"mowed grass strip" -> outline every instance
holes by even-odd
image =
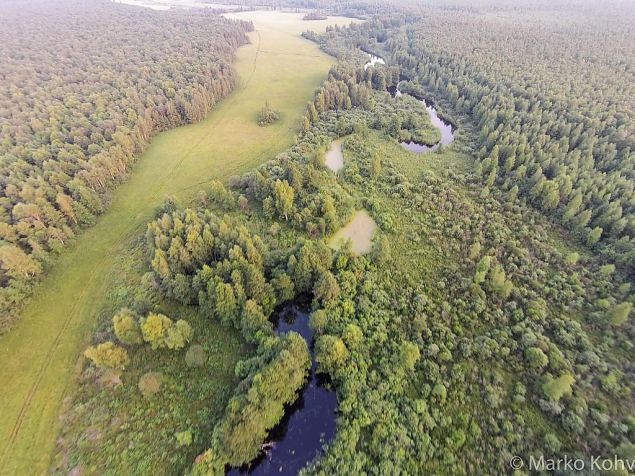
[[[249,12],[236,16],[254,21],[257,31],[250,34],[252,44],[239,48],[235,67],[241,80],[237,89],[211,112],[203,122],[159,134],[139,160],[127,182],[118,188],[107,213],[100,217],[96,225],[82,233],[75,242],[59,259],[12,331],[0,339],[0,475],[46,474],[59,426],[58,418],[61,402],[70,390],[78,357],[90,338],[91,332],[109,289],[116,280],[113,264],[115,257],[127,253],[131,239],[143,232],[145,225],[166,195],[174,195],[182,201],[190,200],[203,184],[214,178],[224,180],[234,174],[244,172],[271,158],[291,144],[306,103],[323,79],[334,60],[321,52],[318,46],[298,36],[305,29],[322,30],[329,24],[348,24],[352,20],[342,18],[325,21],[302,22],[300,14],[269,12]],[[256,117],[266,99],[280,114],[282,120],[268,127],[257,127]]]

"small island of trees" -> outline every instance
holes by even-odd
[[[278,121],[280,117],[278,112],[272,109],[268,101],[266,101],[265,104],[261,110],[258,119],[258,125],[262,126],[266,126],[274,123]]]
[[[303,20],[307,21],[316,20],[327,20],[327,16],[323,15],[322,13],[318,11],[313,11],[315,12],[310,12],[304,15]]]

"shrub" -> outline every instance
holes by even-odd
[[[475,242],[470,246],[468,255],[470,260],[474,260],[480,255],[481,249],[481,245],[478,241],[476,242]]]
[[[623,377],[623,373],[616,369],[613,369],[605,376],[600,380],[602,389],[614,395],[618,395],[621,389],[621,384]]]
[[[606,264],[608,265],[601,266],[599,270],[601,274],[605,276],[609,276],[613,274],[615,270],[616,269],[614,264]]]
[[[491,289],[497,293],[501,297],[505,299],[509,296],[512,290],[513,286],[512,282],[510,280],[506,279],[506,275],[503,269],[500,265],[498,265],[490,270],[489,276],[490,280],[489,282]]]
[[[635,460],[635,443],[622,442],[616,450],[616,454],[623,460]]]
[[[560,441],[557,436],[552,433],[547,433],[544,437],[544,447],[546,451],[550,454],[557,454],[560,450],[562,445]]]
[[[123,370],[129,364],[129,358],[126,350],[112,342],[108,341],[95,346],[89,347],[84,353],[85,357],[89,358],[96,366],[116,370]]]
[[[140,379],[138,383],[138,387],[144,397],[149,398],[151,397],[160,391],[163,381],[163,377],[162,373],[158,372],[146,372]]]
[[[574,265],[578,262],[580,257],[579,253],[575,252],[570,252],[565,258],[565,263],[569,265]]]
[[[144,341],[150,343],[153,349],[163,348],[166,347],[166,340],[168,336],[168,332],[174,323],[166,316],[161,314],[150,313],[146,318],[141,320],[141,329]]]
[[[325,310],[321,309],[312,313],[310,317],[310,325],[313,330],[319,333],[324,331],[326,327],[327,322],[328,318],[328,315]]]
[[[633,304],[629,302],[624,302],[613,307],[611,311],[608,314],[609,320],[611,324],[615,326],[619,326],[626,322],[631,311],[633,306]]]
[[[263,126],[269,125],[279,120],[279,114],[274,110],[270,106],[268,101],[266,101],[264,106],[261,111],[258,117],[258,125]]]
[[[479,284],[485,281],[486,275],[490,268],[491,262],[491,256],[484,256],[477,265],[475,274],[474,279],[474,283]]]
[[[565,395],[571,395],[573,383],[576,381],[572,374],[564,374],[555,379],[551,377],[549,377],[542,387],[545,394],[550,400],[557,402]]]
[[[189,446],[192,442],[192,440],[193,440],[191,431],[181,431],[183,432],[179,432],[175,433],[175,437],[177,441],[177,443],[179,447],[185,446]]]
[[[204,349],[201,345],[192,345],[188,350],[185,356],[185,362],[188,367],[198,367],[202,366],[206,363],[207,357],[206,353]]]
[[[446,398],[447,394],[447,390],[445,386],[441,383],[437,383],[432,390],[432,395],[439,399],[439,400],[444,401]]]
[[[372,254],[373,259],[380,265],[385,265],[390,262],[391,258],[391,247],[389,239],[385,235],[381,235],[378,239],[375,239],[373,243]]]
[[[313,289],[314,295],[317,300],[325,303],[336,299],[340,292],[340,288],[336,279],[330,271],[326,271],[320,278]]]
[[[348,324],[344,331],[343,338],[345,342],[347,347],[353,350],[358,349],[363,340],[363,333],[359,326],[352,324]]]
[[[183,320],[179,320],[168,329],[165,343],[168,348],[174,350],[180,350],[193,338],[193,331],[189,323]]]
[[[525,358],[529,367],[534,370],[542,370],[549,362],[548,358],[540,348],[536,347],[531,347],[525,351]]]
[[[339,369],[343,366],[348,356],[348,350],[342,340],[338,337],[330,335],[319,336],[316,342],[315,347],[316,360],[319,366],[320,371],[335,375]]]
[[[113,325],[115,334],[119,340],[124,344],[132,345],[141,344],[143,341],[141,330],[135,313],[129,309],[125,308],[118,311],[120,312],[113,317]]]

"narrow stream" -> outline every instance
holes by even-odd
[[[316,363],[313,357],[309,378],[298,399],[294,404],[286,408],[284,418],[270,433],[266,445],[267,449],[255,460],[245,467],[228,470],[228,476],[248,475],[261,476],[276,474],[281,475],[296,476],[301,469],[322,453],[322,446],[334,437],[336,429],[337,396],[334,390],[327,387],[324,379],[316,373]],[[313,353],[313,331],[310,327],[308,312],[300,304],[294,303],[283,307],[273,321],[278,333],[296,332],[304,338]]]
[[[431,145],[421,143],[413,141],[407,142],[401,142],[401,145],[412,152],[417,153],[432,152],[440,147],[438,146],[450,144],[454,139],[454,128],[450,123],[446,122],[438,116],[436,109],[421,98],[416,98],[424,105],[430,117],[432,125],[440,131],[441,135],[441,139],[437,144]],[[365,70],[369,67],[378,64],[385,64],[385,61],[381,58],[364,51],[371,59],[363,66]],[[398,86],[390,86],[386,90],[395,98],[405,94],[400,91]]]
[[[441,135],[441,139],[437,144],[431,145],[420,143],[414,141],[406,142],[401,142],[401,145],[412,152],[416,153],[433,152],[440,147],[438,146],[450,144],[454,139],[454,129],[452,125],[446,122],[439,117],[436,110],[432,105],[427,103],[424,99],[417,98],[426,108],[431,120],[432,125],[440,131]],[[395,99],[403,94],[398,87],[392,87],[390,91]]]

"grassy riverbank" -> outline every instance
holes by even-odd
[[[141,233],[156,208],[169,193],[186,202],[207,182],[214,178],[224,180],[234,174],[246,171],[272,157],[291,143],[306,102],[325,76],[333,60],[320,52],[317,45],[298,37],[306,26],[300,15],[268,12],[250,12],[239,16],[254,21],[257,30],[251,34],[251,44],[239,49],[235,65],[241,81],[235,92],[226,99],[201,123],[176,129],[157,136],[139,161],[128,181],[115,192],[108,212],[100,218],[95,226],[81,234],[75,243],[60,258],[13,330],[0,338],[0,378],[3,388],[0,399],[0,474],[41,474],[46,472],[58,429],[58,414],[63,399],[72,388],[73,369],[112,287],[119,278],[114,262],[129,253],[131,241]],[[256,117],[266,99],[281,115],[280,121],[266,128],[257,126]],[[336,21],[311,22],[311,29],[318,30]],[[350,23],[350,19],[338,19],[340,24]]]

